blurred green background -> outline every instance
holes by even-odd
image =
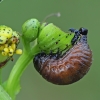
[[[32,63],[30,64],[29,65],[23,74],[21,78],[21,92],[17,95],[17,100],[100,100],[100,71],[99,73],[100,67],[99,69],[100,62],[100,58],[99,54],[100,50],[99,45],[100,47],[100,0],[4,0],[0,5],[0,25],[4,24],[13,28],[13,30],[19,31],[20,33],[22,32],[21,27],[24,22],[28,19],[32,18],[36,18],[40,21],[42,21],[47,15],[55,12],[59,12],[61,13],[61,17],[60,18],[54,17],[49,18],[47,21],[53,23],[62,29],[62,30],[67,31],[70,27],[77,28],[84,27],[88,28],[89,32],[88,37],[88,42],[90,45],[91,49],[93,52],[93,63],[90,70],[86,76],[84,78],[77,82],[73,84],[64,86],[60,86],[52,84],[43,79],[36,71],[34,68]],[[10,61],[7,66],[3,69],[3,77],[5,81],[8,77],[9,73],[19,56],[15,56],[13,62]],[[20,44],[19,48],[21,47],[22,49],[22,45]]]

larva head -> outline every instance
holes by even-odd
[[[0,44],[4,44],[6,41],[12,37],[12,29],[11,28],[4,25],[1,25],[0,28]]]
[[[52,50],[52,53],[56,53],[58,50],[59,48],[59,51],[65,50],[66,48],[66,50],[70,48],[71,46],[71,41],[75,34],[73,33],[66,33],[61,30],[57,27],[51,23],[51,24],[46,25],[40,32],[38,37],[37,42],[39,46],[39,48],[43,51],[47,53],[50,53]]]
[[[79,30],[80,34],[85,35],[87,35],[88,31],[88,30],[84,28],[80,28]]]
[[[37,38],[39,30],[40,24],[40,22],[38,20],[33,18],[34,19],[30,19],[25,22],[22,26],[23,36],[26,40],[27,41],[31,42]]]

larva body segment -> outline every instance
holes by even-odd
[[[59,50],[58,49],[61,51],[65,49],[69,49],[71,46],[71,41],[75,34],[74,32],[72,33],[66,33],[61,30],[53,24],[51,23],[47,25],[43,28],[42,29],[39,34],[38,39],[37,37],[37,42],[40,49],[48,54],[49,53],[52,51],[54,53],[55,53]]]
[[[57,58],[55,54],[53,55],[46,55],[45,53],[43,54],[38,54],[34,59],[34,66],[36,69],[42,76],[44,78],[48,81],[55,84],[64,85],[71,84],[81,79],[88,71],[89,70],[92,63],[92,51],[90,49],[88,44],[87,43],[87,37],[86,35],[82,35],[79,41],[68,51],[61,57]]]

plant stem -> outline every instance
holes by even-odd
[[[11,98],[3,88],[4,87],[0,86],[0,100],[13,100]]]
[[[2,68],[0,68],[0,86],[2,83]]]
[[[7,82],[6,89],[5,87],[6,90],[13,99],[14,100],[15,94],[15,90],[17,89],[14,89],[18,86],[20,78],[23,72],[26,68],[27,66],[34,57],[34,55],[38,53],[39,52],[41,51],[39,50],[38,46],[36,46],[31,50],[33,51],[27,52],[24,50],[23,54],[22,54],[14,66],[11,72]]]
[[[31,42],[25,41],[25,40],[23,36],[22,37],[21,39],[23,43],[24,50],[28,52],[29,51],[31,50],[30,43]]]

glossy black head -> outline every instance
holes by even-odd
[[[88,30],[84,28],[80,28],[79,30],[80,34],[85,35],[87,35],[88,31]]]

